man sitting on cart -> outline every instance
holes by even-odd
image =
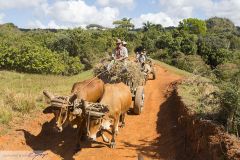
[[[109,71],[114,63],[116,61],[120,61],[124,63],[125,66],[126,64],[126,60],[128,57],[128,53],[127,48],[123,46],[122,41],[119,39],[117,39],[116,44],[116,48],[113,50],[112,55],[113,60],[111,62],[107,67],[108,72]]]
[[[112,54],[112,58],[117,61],[123,61],[128,58],[128,53],[127,49],[124,45],[127,43],[124,41],[123,40],[124,44],[123,46],[123,44],[121,40],[119,39],[117,39],[116,44],[117,45],[115,49],[113,50]]]

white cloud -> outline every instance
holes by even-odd
[[[5,15],[6,14],[0,13],[0,23],[1,25],[3,23],[3,19]]]
[[[136,28],[141,27],[143,23],[148,21],[154,24],[161,24],[165,27],[170,26],[174,26],[178,24],[178,20],[175,20],[170,17],[165,13],[164,12],[160,12],[158,13],[153,13],[143,14],[139,17],[138,18],[134,18],[133,21],[135,25]]]
[[[206,9],[210,6],[212,6],[212,1],[210,0],[194,0],[196,1],[188,0],[159,0],[160,8],[161,12],[155,13],[149,13],[140,15],[140,17],[134,19],[134,24],[135,22],[136,27],[141,27],[143,22],[147,22],[148,21],[155,24],[161,24],[165,27],[170,26],[177,26],[179,22],[180,21],[185,18],[194,17],[195,11],[199,9],[206,8]]]
[[[121,13],[130,8],[138,10],[141,14],[141,8],[134,8],[136,4],[140,2],[134,0],[95,0],[96,3],[92,5],[87,4],[84,0],[0,0],[0,19],[0,23],[3,23],[3,17],[6,21],[8,15],[3,14],[5,9],[27,9],[34,14],[30,19],[36,19],[28,23],[28,27],[35,28],[33,27],[42,28],[70,28],[80,26],[85,26],[89,24],[94,23],[109,27],[113,27],[112,22],[115,20],[120,19]],[[148,13],[143,13],[132,20],[136,27],[141,27],[143,22],[149,21],[153,23],[159,23],[165,26],[176,26],[181,19],[192,17],[209,18],[215,16],[223,17],[231,19],[235,24],[240,25],[240,0],[170,0],[149,0],[144,7],[151,7],[154,5],[159,5],[159,12],[153,14],[150,9]],[[145,4],[142,1],[141,5]]]
[[[240,1],[238,0],[220,0],[216,1],[212,0],[165,0],[159,0],[159,3],[163,11],[173,19],[180,19],[192,17],[200,17],[198,16],[209,18],[215,16],[221,17],[228,18],[233,21],[236,25],[240,25],[240,13],[239,15],[240,7]]]
[[[23,8],[36,7],[43,3],[45,3],[48,1],[46,0],[0,0],[0,9],[8,9]]]
[[[159,0],[160,5],[167,14],[173,17],[180,18],[180,19],[185,18],[192,17],[196,11],[203,9],[207,9],[212,6],[213,3],[212,0],[193,0],[195,1],[189,0]]]
[[[44,24],[43,25],[41,21],[37,20],[33,21],[32,21],[28,23],[28,27],[31,28],[46,28],[46,26]]]
[[[45,14],[55,20],[66,23],[72,23],[76,25],[77,24],[82,26],[87,25],[93,23],[95,23],[106,26],[112,26],[112,22],[116,19],[119,14],[119,12],[117,8],[106,7],[102,8],[99,9],[94,6],[87,5],[84,1],[80,0],[71,0],[67,1],[57,1],[53,4],[50,6],[45,6],[44,8]]]
[[[209,17],[216,16],[221,17],[228,18],[233,21],[236,25],[240,25],[240,13],[239,15],[240,7],[240,1],[238,0],[222,0],[218,2],[214,2],[210,8],[205,9],[206,11],[206,15]]]
[[[99,4],[101,6],[121,6],[128,7],[132,7],[134,3],[134,0],[97,0],[97,4]]]
[[[39,28],[44,29],[48,28],[53,29],[63,29],[72,28],[72,26],[57,25],[54,20],[49,21],[47,25],[44,25],[41,21],[37,20],[33,20],[35,21],[30,21],[28,24],[28,28],[33,28],[31,29],[35,28]]]

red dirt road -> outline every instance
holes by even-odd
[[[144,157],[144,160],[149,159],[162,159],[167,160],[184,159],[183,154],[183,131],[177,123],[176,103],[174,99],[165,97],[171,83],[182,78],[158,66],[156,66],[157,79],[148,81],[145,87],[145,104],[143,113],[140,115],[126,115],[126,127],[119,130],[119,134],[116,138],[116,149],[111,149],[104,143],[100,137],[98,139],[99,143],[90,145],[83,143],[82,150],[75,154],[74,153],[74,148],[76,143],[75,134],[75,130],[71,128],[67,128],[61,133],[55,133],[53,129],[52,130],[54,123],[52,119],[53,115],[45,115],[41,113],[33,117],[31,121],[27,120],[22,124],[16,124],[13,131],[12,131],[7,135],[0,137],[0,150],[11,150],[26,151],[39,150],[44,151],[44,157],[39,155],[34,159],[64,159],[69,160],[73,159],[86,160],[128,160],[136,160],[138,156]]]

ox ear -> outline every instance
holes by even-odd
[[[45,90],[44,89],[43,93],[45,96],[51,100],[55,97],[53,94]]]

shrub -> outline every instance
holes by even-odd
[[[220,109],[220,99],[218,95],[219,95],[219,88],[215,86],[213,82],[211,80],[204,78],[200,76],[193,76],[186,79],[178,86],[178,87],[177,91],[183,101],[192,112],[202,118],[214,120],[216,119]]]
[[[218,78],[225,81],[229,81],[236,73],[240,71],[239,66],[237,64],[231,63],[223,63],[225,64],[218,65],[215,70],[216,71],[214,71]]]
[[[222,109],[221,114],[221,120],[223,124],[225,124],[226,127],[228,131],[235,134],[239,136],[240,126],[240,90],[239,88],[240,86],[231,82],[229,83],[221,83],[222,92],[221,97],[221,105]]]
[[[230,43],[231,42],[227,39],[226,38],[214,35],[208,35],[204,37],[199,39],[198,44],[198,51],[200,55],[204,58],[205,62],[211,66],[213,68],[217,67],[216,66],[225,62],[228,60],[231,54],[232,53],[228,50]]]
[[[178,53],[174,53],[176,54],[174,60],[173,58],[172,64],[179,68],[187,71],[192,73],[204,76],[213,76],[211,72],[211,71],[210,67],[206,64],[205,63],[199,55],[184,55],[184,54],[180,52]]]
[[[3,101],[0,101],[0,124],[8,124],[12,119],[12,111],[9,107],[5,106]]]
[[[170,55],[168,50],[166,49],[160,49],[150,55],[152,58],[157,59],[166,63],[170,64],[171,62],[171,57],[172,59],[171,55]]]
[[[71,57],[67,55],[69,54],[63,53],[64,54],[59,54],[48,49],[47,48],[35,45],[27,44],[23,44],[18,47],[12,46],[1,46],[0,44],[0,67],[6,69],[10,70],[14,70],[22,72],[34,73],[47,74],[60,74],[71,75],[76,74],[82,71],[83,66],[80,62],[79,58],[77,57]]]
[[[24,114],[27,113],[28,113],[36,107],[35,100],[35,98],[31,95],[30,94],[16,93],[12,91],[7,90],[6,92],[5,90],[4,104],[9,107],[14,111],[16,111]]]

